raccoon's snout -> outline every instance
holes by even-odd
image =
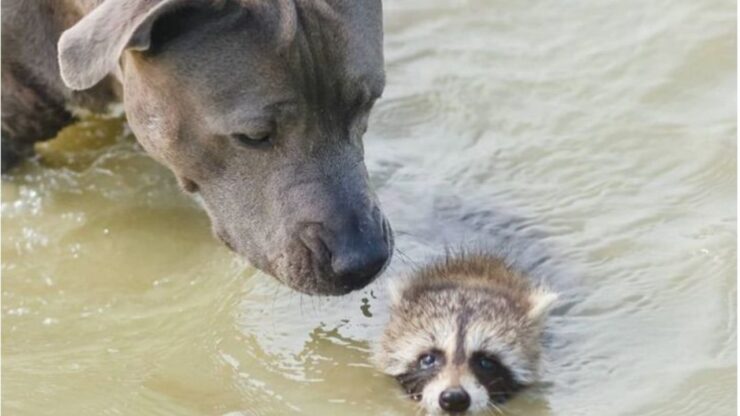
[[[466,390],[461,387],[454,387],[443,390],[439,397],[439,404],[442,409],[448,412],[463,412],[467,411],[471,403],[471,399]]]

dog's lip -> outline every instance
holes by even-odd
[[[286,286],[298,292],[309,295],[320,296],[340,296],[349,293],[351,290],[332,284],[332,277],[331,273],[322,273],[311,258],[313,254],[311,250],[304,244],[298,242],[298,247],[294,247],[293,250],[302,250],[305,254],[301,254],[289,256],[284,252],[279,253],[264,263],[266,263],[262,270]],[[303,262],[308,261],[311,265],[309,274],[305,274],[297,278],[297,274],[292,272],[293,268],[291,262],[297,260]]]
[[[227,232],[224,230],[220,230],[215,232],[215,233],[218,238],[227,248],[233,252],[237,252],[237,251]]]

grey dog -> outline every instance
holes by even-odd
[[[387,265],[392,253],[392,232],[369,185],[362,142],[370,110],[384,88],[381,0],[2,0],[2,161],[4,171],[32,151],[33,142],[49,138],[74,119],[69,109],[99,110],[121,98],[130,127],[145,150],[174,173],[184,190],[198,194],[210,218],[214,233],[229,247],[292,288],[308,293],[340,295],[365,286]]]

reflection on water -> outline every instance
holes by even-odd
[[[386,302],[383,281],[450,247],[483,245],[506,253],[523,268],[559,287],[566,297],[555,315],[544,384],[506,406],[513,415],[655,415],[734,414],[736,380],[736,236],[735,7],[730,1],[582,1],[578,2],[426,1],[386,2],[387,88],[371,119],[365,147],[372,178],[396,234],[398,250],[384,280],[363,291],[343,298],[317,298],[293,293],[237,259],[212,238],[204,212],[178,190],[172,176],[140,151],[120,119],[91,119],[65,130],[57,141],[40,146],[40,160],[30,162],[2,182],[2,410],[14,415],[271,415],[292,414],[414,415],[415,409],[392,382],[368,366],[369,345],[383,326]]]

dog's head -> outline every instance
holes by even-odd
[[[73,89],[89,89],[110,73],[117,73],[122,82],[128,121],[141,144],[151,155],[172,170],[185,190],[197,194],[205,205],[216,235],[229,247],[294,289],[314,294],[342,294],[365,286],[380,272],[392,254],[392,233],[369,186],[362,141],[370,110],[384,89],[381,0],[212,0],[107,0],[62,35],[59,44],[60,70],[65,83]]]

